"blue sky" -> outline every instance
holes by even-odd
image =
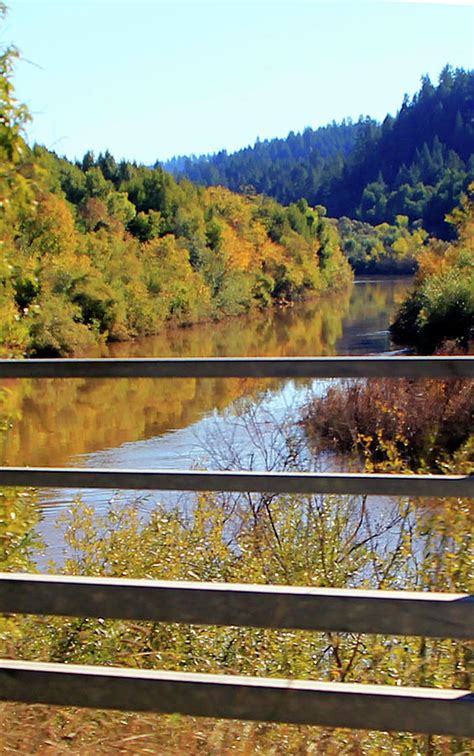
[[[321,125],[350,116],[369,115],[381,119],[389,112],[396,113],[405,92],[412,94],[418,89],[421,74],[428,73],[434,81],[445,64],[473,68],[473,3],[387,2],[318,2],[314,0],[250,0],[210,2],[166,2],[159,0],[6,0],[10,10],[0,38],[3,44],[14,42],[25,58],[17,67],[15,82],[18,97],[28,104],[34,119],[28,137],[72,158],[82,156],[88,148],[149,164],[176,154],[212,152],[224,148],[232,150],[255,141]]]

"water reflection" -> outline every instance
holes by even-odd
[[[236,379],[162,379],[158,381],[143,379],[49,379],[7,382],[16,418],[9,432],[0,438],[0,462],[5,465],[60,466],[93,463],[83,456],[110,449],[110,454],[94,461],[107,466],[107,459],[116,459],[113,450],[151,439],[158,439],[171,432],[187,428],[206,416],[221,412],[239,398],[253,396],[270,387],[278,393],[288,381]],[[390,346],[386,329],[397,300],[402,296],[409,284],[407,278],[357,282],[351,291],[301,303],[291,308],[183,329],[170,329],[156,337],[109,346],[103,356],[122,357],[157,356],[294,356],[368,353],[386,351]]]

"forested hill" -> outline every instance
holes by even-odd
[[[395,118],[388,114],[381,125],[367,118],[354,123],[333,124],[315,131],[308,129],[301,134],[290,134],[287,138],[258,142],[253,146],[230,155],[224,152],[200,158],[179,158],[165,164],[168,170],[202,184],[220,184],[234,190],[263,192],[286,204],[304,197],[311,206],[325,205],[332,216],[347,216],[371,223],[394,222],[399,214],[407,215],[411,223],[420,222],[430,233],[447,238],[453,231],[443,218],[458,202],[461,193],[474,177],[474,72],[447,66],[442,71],[436,87],[424,76],[420,90],[411,100],[406,96]]]
[[[362,119],[357,123],[347,120],[339,124],[335,123],[314,130],[308,127],[301,133],[290,132],[288,137],[261,141],[258,139],[254,146],[250,146],[229,155],[225,149],[215,155],[191,156],[178,156],[162,164],[164,168],[177,176],[186,177],[197,184],[226,186],[234,191],[255,191],[275,197],[285,205],[303,197],[313,199],[320,186],[341,173],[344,161],[353,149],[359,136],[369,124],[376,128],[376,122]]]

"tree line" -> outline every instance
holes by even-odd
[[[14,51],[6,51],[1,59],[0,88],[4,116],[0,126],[0,231],[2,243],[0,262],[0,350],[5,356],[17,354],[58,356],[82,351],[106,340],[119,340],[155,333],[168,323],[184,325],[202,320],[237,315],[253,308],[288,302],[308,294],[348,284],[352,274],[339,243],[339,235],[322,210],[311,209],[304,199],[285,208],[271,198],[239,196],[223,188],[201,188],[185,180],[178,182],[160,167],[150,168],[126,162],[117,163],[108,152],[97,159],[89,152],[80,163],[73,163],[37,145],[30,150],[21,134],[29,114],[15,101],[11,79]]]
[[[175,159],[163,165],[174,173],[204,185],[224,185],[235,191],[263,192],[286,204],[305,198],[310,205],[323,204],[334,217],[346,216],[372,224],[395,223],[397,215],[406,215],[411,223],[440,238],[452,238],[452,230],[444,217],[458,202],[461,194],[474,178],[474,126],[473,122],[474,72],[447,66],[441,72],[437,86],[433,85],[428,76],[422,78],[420,90],[410,99],[406,95],[396,116],[387,115],[382,124],[363,116],[357,122],[345,121],[314,130],[308,128],[298,134],[290,133],[286,139],[267,140],[229,155],[225,151],[214,155]]]

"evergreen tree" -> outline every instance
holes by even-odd
[[[354,124],[349,120],[314,130],[307,127],[302,133],[291,132],[286,139],[259,140],[253,145],[230,155],[223,151],[215,155],[173,159],[164,165],[177,176],[185,176],[198,184],[227,186],[235,191],[247,191],[249,187],[269,195],[288,205],[303,197],[312,205],[323,203],[331,215],[338,217],[345,215],[376,223],[383,221],[394,223],[398,213],[406,214],[412,224],[425,222],[429,231],[450,237],[452,230],[443,217],[459,200],[460,194],[474,177],[472,161],[474,150],[474,72],[445,66],[435,87],[428,76],[423,76],[419,92],[411,99],[406,94],[396,117],[387,116],[381,126],[369,118],[361,118]]]

